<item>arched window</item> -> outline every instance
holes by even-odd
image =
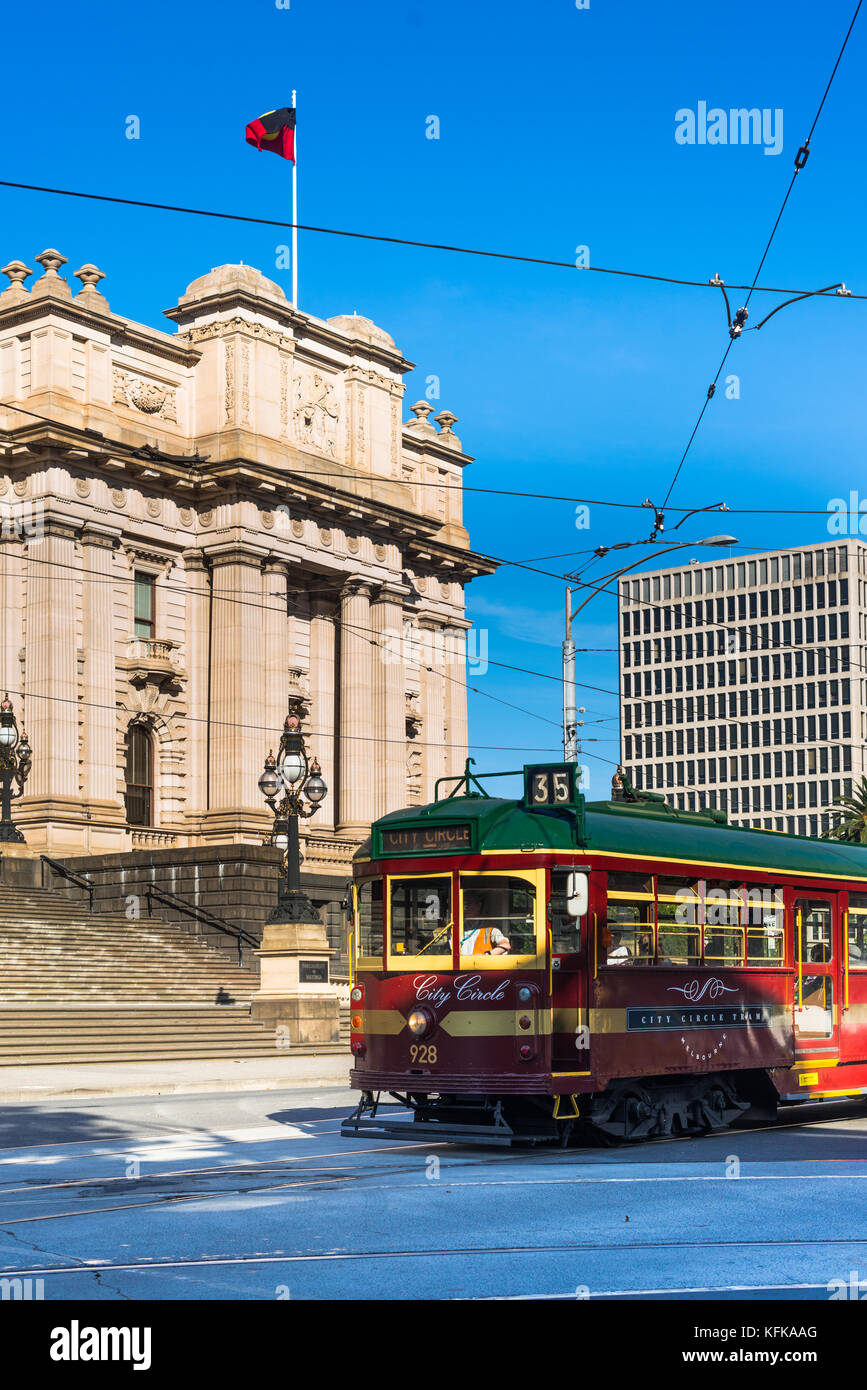
[[[149,732],[140,725],[134,724],[128,729],[126,743],[126,795],[125,799],[127,824],[137,826],[151,826],[153,822],[153,744]]]

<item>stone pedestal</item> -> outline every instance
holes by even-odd
[[[260,960],[260,989],[251,999],[251,1015],[255,1019],[288,1029],[288,1046],[339,1043],[339,1004],[337,987],[327,980],[308,979],[304,976],[328,974],[328,963],[333,952],[328,945],[325,927],[320,923],[268,923],[264,928],[261,947],[258,952]]]
[[[42,865],[38,851],[25,844],[6,843],[0,846],[0,883],[4,886],[25,888],[42,887]]]

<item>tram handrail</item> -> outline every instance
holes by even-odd
[[[843,926],[844,954],[843,963],[844,1003],[843,1005],[844,1011],[848,1011],[849,1006],[849,913],[848,908],[843,912]]]
[[[485,799],[491,799],[489,794],[481,784],[478,777],[493,778],[498,777],[523,776],[523,769],[503,772],[487,773],[477,775],[470,772],[470,766],[475,764],[475,759],[467,757],[464,772],[457,777],[453,776],[441,777],[435,781],[435,802],[439,801],[439,787],[442,782],[453,782],[457,783],[444,799],[450,799],[455,796],[462,785],[466,786],[467,795],[470,795],[470,781],[478,788],[478,794]]]

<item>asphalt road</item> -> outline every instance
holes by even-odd
[[[349,1090],[332,1088],[106,1100],[0,1109],[0,1264],[5,1275],[41,1280],[44,1299],[248,1300],[489,1298],[610,1300],[616,1298],[828,1300],[835,1280],[867,1279],[867,1113],[835,1105],[819,1123],[624,1148],[514,1151],[342,1139],[338,1123],[354,1102]]]

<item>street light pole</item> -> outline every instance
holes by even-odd
[[[572,616],[571,607],[572,591],[567,585],[565,599],[566,608],[565,619],[565,639],[563,643],[563,728],[564,762],[577,762],[577,696],[575,680],[575,647],[572,637]]]
[[[328,793],[317,759],[309,764],[302,729],[305,705],[303,700],[295,698],[290,700],[276,760],[272,750],[268,755],[259,782],[260,789],[275,818],[270,842],[284,851],[284,871],[279,883],[277,904],[268,917],[268,923],[321,923],[320,917],[301,885],[299,818],[311,818]],[[278,805],[276,800],[281,790],[284,794]]]
[[[622,575],[644,563],[649,558],[645,555],[630,564],[623,566],[598,580],[584,583],[579,587],[591,589],[591,593],[573,611],[572,604],[572,594],[576,591],[566,586],[566,610],[565,639],[562,645],[563,659],[563,733],[564,761],[577,762],[577,701],[575,671],[575,645],[572,639],[572,625],[575,618],[598,593],[602,592],[611,581],[617,581]],[[722,535],[674,544],[655,552],[661,556],[680,549],[696,546],[725,547],[737,544],[737,537]],[[600,553],[607,553],[607,549],[600,548]]]
[[[31,768],[32,751],[25,731],[20,735],[12,706],[7,693],[0,706],[0,843],[25,843],[25,837],[12,821],[11,812],[11,803],[14,797],[21,797]],[[18,786],[17,794],[12,792],[13,780]]]

